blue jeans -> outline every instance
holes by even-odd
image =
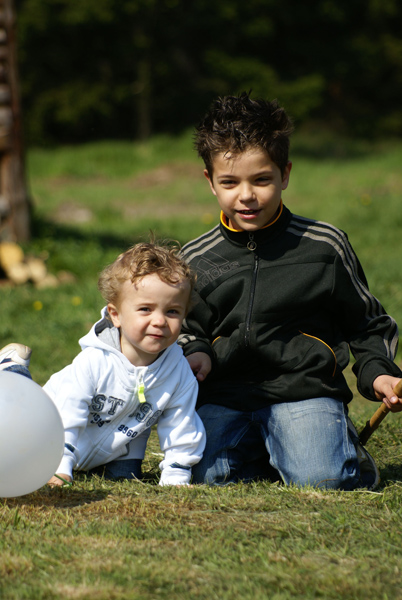
[[[17,364],[12,366],[5,369],[4,368],[5,371],[14,372],[22,375],[30,379],[32,379],[32,377],[29,370],[26,366]]]
[[[142,479],[142,473],[141,469],[142,463],[142,459],[135,459],[119,460],[117,459],[88,471],[87,474],[92,475],[96,474],[108,480],[112,480],[120,478],[131,479]]]
[[[359,486],[359,469],[355,446],[348,432],[347,419],[347,408],[339,401],[326,397],[300,401],[274,404],[251,412],[234,410],[223,406],[208,404],[202,406],[198,411],[206,429],[207,443],[202,460],[193,467],[193,482],[214,485],[224,485],[242,480],[249,481],[258,477],[266,479],[270,468],[278,473],[285,484],[310,485],[317,487],[350,490]]]

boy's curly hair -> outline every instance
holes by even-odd
[[[122,254],[111,264],[106,267],[101,273],[98,280],[98,289],[106,302],[115,304],[118,300],[122,285],[128,280],[134,283],[151,274],[157,274],[161,280],[167,283],[174,284],[184,281],[189,281],[191,292],[195,284],[195,275],[186,262],[179,257],[180,245],[173,243],[158,245],[153,242],[144,242],[135,245]]]
[[[248,149],[257,147],[265,149],[274,163],[280,168],[282,175],[288,163],[288,159],[290,142],[289,138],[293,130],[293,125],[291,120],[284,109],[279,106],[277,99],[271,102],[260,99],[251,99],[249,93],[243,92],[238,96],[228,96],[220,97],[214,101],[206,115],[196,129],[194,141],[198,155],[202,158],[209,175],[212,179],[213,169],[213,159],[218,153],[231,154],[238,154]]]

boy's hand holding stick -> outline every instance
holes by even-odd
[[[376,411],[371,418],[367,421],[365,426],[361,432],[359,436],[359,440],[361,444],[365,445],[368,440],[372,434],[379,426],[382,421],[387,415],[391,411],[383,402],[380,407]],[[394,392],[397,397],[402,397],[402,378],[394,388]]]

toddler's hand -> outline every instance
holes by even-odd
[[[72,482],[72,478],[69,475],[61,473],[58,473],[52,477],[47,483],[52,487],[57,486],[62,486],[66,484],[66,482],[68,483]]]

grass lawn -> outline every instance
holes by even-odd
[[[402,598],[400,550],[402,535],[402,416],[390,414],[366,445],[380,466],[382,481],[377,491],[331,492],[291,488],[265,482],[214,489],[203,487],[168,489],[157,486],[160,451],[154,430],[146,454],[144,482],[111,482],[79,475],[72,487],[53,490],[45,487],[24,497],[0,500],[0,598],[6,600],[73,600],[240,599],[244,600],[331,599],[388,600]],[[147,237],[151,229],[159,239],[174,238],[183,243],[211,228],[218,219],[218,207],[202,174],[202,166],[191,148],[191,133],[176,138],[157,136],[148,143],[108,142],[71,148],[33,149],[28,153],[28,174],[35,209],[34,238],[23,250],[45,259],[49,271],[57,275],[67,271],[74,279],[55,288],[39,289],[31,285],[14,288],[3,283],[1,290],[3,313],[0,328],[2,345],[16,340],[33,347],[31,369],[34,379],[42,385],[53,372],[67,364],[79,351],[78,341],[98,317],[103,302],[96,288],[98,272],[128,246]],[[331,222],[347,231],[362,263],[372,290],[401,326],[402,322],[402,253],[400,200],[402,193],[402,143],[390,142],[370,146],[336,139],[294,137],[291,180],[283,199],[293,212]],[[377,406],[359,397],[349,368],[347,374],[356,395],[350,409],[359,430]]]

